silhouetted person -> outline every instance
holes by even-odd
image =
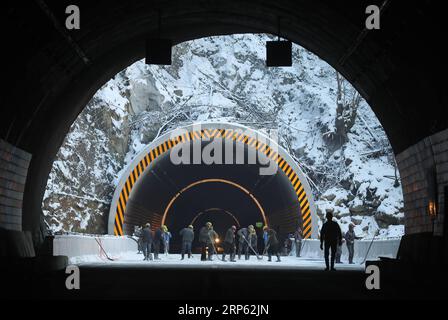
[[[140,227],[135,225],[134,232],[133,236],[137,237],[138,250],[137,254],[139,254],[143,253],[143,242],[142,238],[143,234],[143,230],[145,226]]]
[[[277,262],[281,262],[280,257],[278,250],[279,242],[277,236],[276,231],[268,227],[267,232],[268,239],[267,242],[267,247],[266,245],[268,256],[268,260],[270,263],[272,255],[276,255],[277,257]]]
[[[193,227],[194,226],[190,225],[188,227],[183,229],[180,231],[180,235],[182,239],[181,260],[183,260],[186,252],[188,253],[188,258],[190,258],[192,254],[192,243],[194,239],[194,234]]]
[[[212,228],[212,223],[207,221],[206,225],[201,228],[199,234],[199,240],[201,247],[201,261],[206,261],[207,259],[207,249],[209,247],[209,255],[210,255],[210,249],[213,253],[213,248],[211,248],[208,246],[213,245],[211,242],[211,238],[209,232]],[[210,256],[209,256],[209,260],[210,260]]]
[[[248,228],[242,228],[237,232],[238,238],[238,258],[240,261],[242,253],[246,254],[247,249],[248,251],[247,239],[249,232]]]
[[[207,260],[212,261],[213,259],[213,254],[217,254],[217,252],[215,244],[219,236],[216,231],[214,231],[212,224],[208,232],[209,236],[209,240],[207,244],[208,252],[208,256]]]
[[[143,229],[142,232],[142,247],[144,255],[144,260],[153,260],[152,257],[151,250],[153,239],[153,235],[151,230],[150,229],[150,225],[148,222]]]
[[[356,237],[354,230],[354,225],[352,224],[349,225],[349,230],[347,231],[345,235],[345,239],[349,255],[349,264],[353,264],[354,250],[354,241],[358,239],[360,239],[360,237]]]
[[[236,238],[235,234],[236,230],[236,226],[233,226],[227,230],[224,241],[223,242],[224,251],[222,257],[222,261],[226,262],[225,258],[226,254],[230,254],[230,260],[231,262],[235,262],[236,244],[235,242]]]
[[[301,255],[302,242],[303,236],[303,232],[301,227],[299,226],[295,233],[294,234],[296,257],[300,257]]]
[[[252,253],[257,251],[257,247],[258,237],[257,237],[255,229],[253,225],[249,225],[247,231],[248,229],[248,232],[246,240],[242,240],[246,242],[245,253],[245,260],[249,260],[251,252]]]
[[[154,258],[156,260],[160,260],[160,258],[158,256],[160,252],[161,244],[163,240],[162,234],[163,236],[163,231],[162,226],[155,231],[153,240]]]
[[[288,257],[291,251],[292,245],[292,240],[293,235],[292,234],[288,234],[284,241],[283,251],[283,255]]]
[[[326,267],[325,271],[329,271],[329,255],[331,249],[331,270],[333,271],[337,270],[334,267],[335,257],[337,249],[338,244],[342,246],[342,233],[340,227],[337,222],[332,221],[333,216],[331,212],[327,212],[326,217],[327,221],[323,225],[322,227],[320,240],[321,242],[320,247],[324,252]],[[324,244],[325,248],[322,248]]]

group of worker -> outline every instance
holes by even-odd
[[[154,252],[154,260],[160,260],[159,256],[162,246],[166,255],[169,251],[169,244],[172,236],[167,227],[163,225],[154,232],[153,233],[150,227],[150,223],[146,223],[142,228],[137,228],[133,234],[138,237],[138,248],[139,252],[143,252],[145,261],[153,260],[152,252]]]
[[[228,229],[222,242],[223,251],[221,260],[225,262],[227,254],[230,262],[235,262],[237,252],[239,260],[243,254],[246,260],[249,260],[251,255],[254,254],[259,258],[258,245],[258,238],[254,226],[250,225],[239,230],[233,225]],[[145,261],[153,260],[152,253],[153,251],[155,260],[160,260],[159,255],[162,244],[166,254],[168,254],[169,248],[169,242],[172,237],[166,226],[164,225],[152,232],[150,224],[146,223],[143,227],[135,230],[134,235],[138,237],[138,242],[139,252],[143,252]],[[213,260],[213,255],[218,254],[217,245],[220,240],[218,235],[214,230],[211,222],[207,222],[199,231],[199,241],[201,248],[201,261],[208,261]],[[263,229],[264,250],[263,255],[268,254],[268,261],[271,261],[274,254],[280,263],[279,244],[276,231],[266,226]],[[186,253],[190,259],[192,256],[192,244],[195,238],[194,229],[192,224],[181,230],[179,234],[182,242],[181,249],[181,260],[184,260]]]
[[[236,225],[232,225],[226,232],[223,242],[223,251],[221,260],[226,262],[226,256],[229,255],[229,261],[234,262],[236,261],[236,256],[237,252],[239,260],[244,253],[245,260],[249,260],[251,254],[256,255],[259,259],[258,246],[258,238],[254,226],[250,225],[246,228],[242,228],[237,231]],[[201,245],[201,261],[213,260],[213,255],[218,253],[216,248],[216,244],[219,238],[217,233],[213,230],[213,226],[211,222],[207,222],[201,229],[199,233],[199,241]],[[268,257],[268,261],[272,261],[272,255],[276,256],[278,262],[281,262],[278,247],[279,242],[277,236],[276,231],[266,226],[263,228],[265,244],[263,255],[267,253]]]
[[[327,220],[323,225],[320,234],[320,246],[324,253],[326,268],[325,270],[335,270],[334,266],[335,262],[340,263],[343,242],[345,241],[349,255],[349,263],[353,264],[354,248],[354,240],[359,239],[354,232],[354,224],[349,225],[349,229],[343,237],[341,229],[337,222],[332,220],[332,215],[329,211],[326,216]],[[226,262],[226,256],[229,255],[229,261],[235,262],[237,253],[239,260],[244,253],[245,260],[249,260],[251,253],[260,258],[258,247],[258,239],[256,231],[253,225],[241,228],[237,232],[237,227],[233,225],[226,231],[224,239],[222,242],[223,251],[221,260]],[[167,255],[169,248],[169,243],[172,236],[164,224],[153,233],[150,228],[150,224],[148,223],[135,233],[139,238],[139,251],[142,251],[144,255],[144,260],[153,260],[152,255],[153,250],[155,260],[160,260],[159,255],[162,244]],[[214,230],[211,222],[207,222],[199,231],[199,241],[201,248],[201,261],[209,261],[213,260],[213,255],[218,254],[217,245],[220,240],[218,235]],[[268,261],[272,261],[273,254],[277,257],[277,262],[281,262],[279,251],[279,241],[275,230],[264,225],[263,230],[263,235],[264,249],[262,255],[268,254]],[[190,259],[192,256],[192,244],[195,237],[193,225],[187,227],[182,229],[179,233],[182,241],[181,252],[181,260],[184,260],[186,253]],[[294,235],[297,258],[301,253],[303,232],[300,226]]]

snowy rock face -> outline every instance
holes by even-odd
[[[293,45],[293,66],[289,68],[266,68],[265,63],[265,41],[274,38],[267,35],[236,35],[201,39],[180,44],[173,48],[173,63],[170,67],[149,66],[139,61],[119,73],[99,90],[76,120],[59,151],[49,178],[43,204],[43,208],[47,223],[53,231],[72,231],[94,233],[105,233],[107,216],[114,189],[124,168],[143,147],[165,131],[199,121],[223,121],[240,123],[255,129],[277,130],[280,144],[293,156],[308,176],[313,189],[319,216],[323,218],[326,212],[331,211],[345,232],[353,222],[358,236],[369,237],[377,233],[382,237],[402,236],[403,232],[403,196],[393,154],[386,135],[375,115],[359,94],[326,63],[297,45]]]

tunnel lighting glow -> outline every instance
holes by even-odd
[[[220,241],[219,237],[218,239],[217,237],[215,240],[215,243],[219,243]]]
[[[435,202],[436,201],[430,200],[428,206],[428,212],[432,219],[436,219],[435,218],[437,215],[437,206]]]
[[[171,199],[166,208],[163,215],[162,220],[162,225],[164,225],[166,220],[167,215],[170,209],[178,197],[183,193],[189,189],[198,185],[206,183],[223,183],[234,186],[244,192],[249,196],[250,196],[257,206],[263,218],[265,225],[267,225],[267,218],[264,210],[260,203],[253,194],[252,194],[245,188],[239,184],[232,181],[227,180],[223,179],[204,179],[192,183],[184,188],[180,191]]]
[[[199,217],[204,214],[215,211],[218,212],[223,212],[231,217],[235,222],[238,227],[239,228],[240,228],[240,224],[239,220],[235,217],[236,216],[229,211],[221,208],[210,208],[196,214],[192,221],[191,220],[190,225],[194,225],[196,221],[198,218]]]

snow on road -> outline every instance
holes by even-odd
[[[311,270],[321,270],[325,268],[325,262],[321,259],[299,258],[289,256],[285,257],[281,256],[281,262],[277,262],[275,257],[272,258],[272,262],[268,262],[267,256],[262,257],[260,260],[253,256],[247,261],[243,258],[234,262],[230,262],[227,255],[227,262],[220,261],[222,255],[219,255],[219,259],[215,256],[213,261],[200,261],[200,254],[193,254],[193,258],[180,260],[180,254],[170,254],[167,256],[163,254],[159,255],[160,260],[152,261],[143,261],[143,255],[132,252],[128,252],[119,256],[112,256],[113,261],[108,261],[105,257],[93,256],[83,256],[71,258],[70,262],[75,264],[93,266],[102,266],[133,267],[166,268],[228,268],[243,269],[247,268],[254,269],[263,268],[284,269],[291,269],[293,268]],[[334,265],[337,270],[346,270],[359,271],[364,269],[364,265],[343,263]]]

